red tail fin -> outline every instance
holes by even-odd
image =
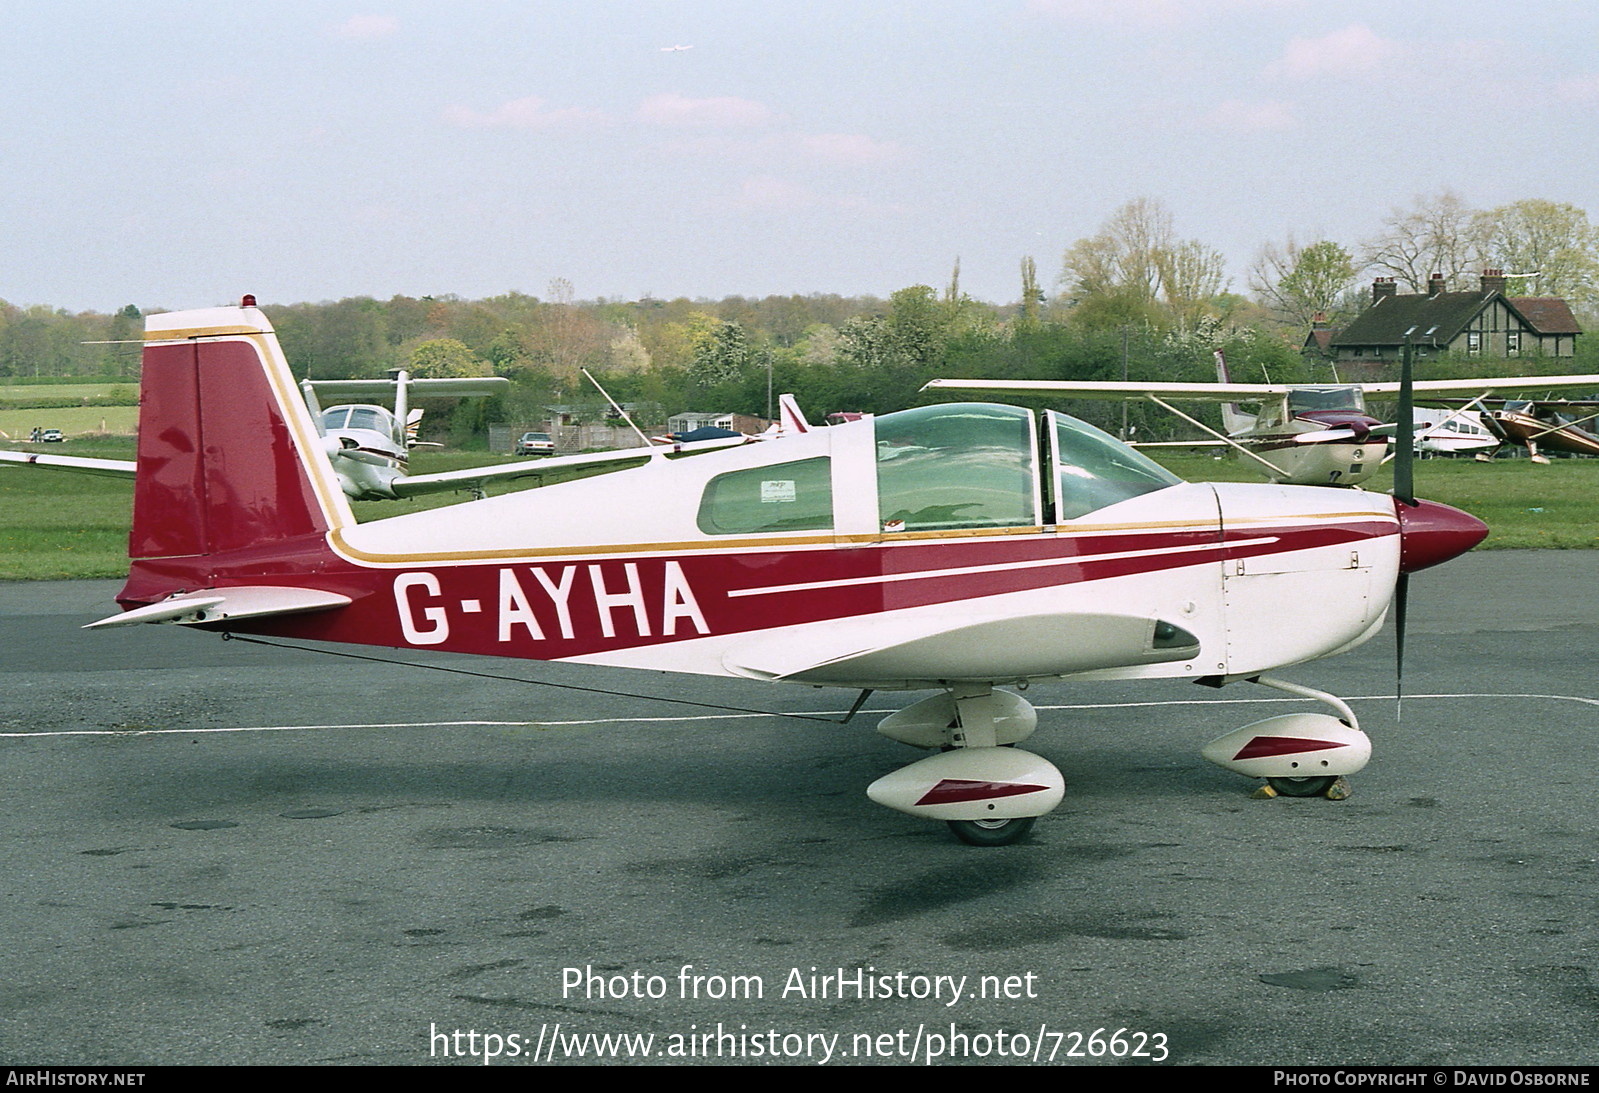
[[[209,579],[224,556],[298,553],[291,544],[319,545],[330,528],[353,522],[328,462],[317,448],[317,432],[293,380],[267,318],[253,306],[162,314],[149,317],[143,362],[137,472],[129,553],[135,563],[126,597],[145,576],[166,575],[159,583],[170,586],[180,574],[190,582]]]

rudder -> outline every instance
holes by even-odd
[[[142,369],[138,454],[129,555],[136,562],[204,558],[322,539],[330,529],[354,522],[329,464],[316,447],[318,433],[290,373],[269,321],[254,305],[152,315],[148,319]]]

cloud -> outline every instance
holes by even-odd
[[[677,128],[744,128],[765,125],[774,119],[774,113],[762,103],[736,97],[689,98],[675,93],[662,93],[643,100],[638,111],[639,117],[648,123]]]
[[[371,15],[356,15],[330,28],[330,32],[333,36],[350,40],[363,40],[387,37],[399,32],[399,21],[389,16]]]
[[[1291,104],[1279,101],[1250,102],[1235,99],[1222,102],[1205,116],[1205,122],[1214,127],[1231,131],[1279,131],[1295,128],[1298,123]]]
[[[1395,42],[1381,37],[1363,24],[1355,24],[1317,38],[1294,38],[1288,43],[1281,57],[1266,66],[1266,75],[1296,79],[1364,75],[1380,71],[1391,66],[1405,56],[1405,50]]]
[[[1202,22],[1210,22],[1236,14],[1295,5],[1300,0],[1113,0],[1029,0],[1028,9],[1036,13],[1065,21],[1094,23],[1104,25],[1127,25],[1141,28],[1186,26]]]
[[[446,123],[463,128],[501,128],[533,130],[586,127],[604,123],[607,119],[602,112],[576,107],[550,108],[545,99],[536,95],[508,101],[493,110],[485,112],[458,105],[446,108],[443,115]]]
[[[906,157],[908,151],[898,143],[880,141],[861,134],[826,133],[800,136],[797,145],[808,158],[825,163],[858,166],[896,162]]]

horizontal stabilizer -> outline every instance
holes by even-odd
[[[78,473],[131,479],[135,476],[136,462],[130,461],[83,457],[48,455],[4,450],[0,450],[0,462],[5,462]]]
[[[86,625],[85,629],[107,628],[142,623],[174,623],[188,625],[222,622],[228,620],[301,613],[342,607],[352,602],[350,597],[321,590],[278,586],[240,586],[181,593],[154,604],[124,612]]]
[[[507,394],[512,386],[510,380],[502,377],[461,377],[457,378],[411,378],[407,383],[411,398],[426,397],[492,397]],[[342,398],[388,398],[394,394],[397,384],[395,380],[357,380],[304,380],[320,396],[327,395]]]

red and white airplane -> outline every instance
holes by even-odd
[[[1229,733],[1207,750],[1219,763],[1297,795],[1315,794],[1364,765],[1371,745],[1340,699],[1265,674],[1357,646],[1377,633],[1404,575],[1468,551],[1487,531],[1474,517],[1444,506],[1378,494],[1276,485],[1184,483],[1109,435],[1064,415],[975,402],[928,406],[822,429],[791,429],[779,440],[676,459],[658,450],[639,468],[357,524],[265,315],[249,306],[150,316],[147,327],[129,579],[117,599],[125,611],[91,626],[167,622],[216,631],[616,666],[857,689],[928,689],[938,693],[883,720],[882,733],[936,752],[872,784],[872,799],[910,814],[947,821],[962,840],[986,846],[1012,842],[1060,801],[1065,782],[1049,760],[1015,747],[1037,723],[1031,705],[1002,686],[1061,679],[1177,678],[1219,684],[1245,679],[1326,703],[1334,714],[1285,714]],[[1283,603],[1316,604],[1285,619]]]

